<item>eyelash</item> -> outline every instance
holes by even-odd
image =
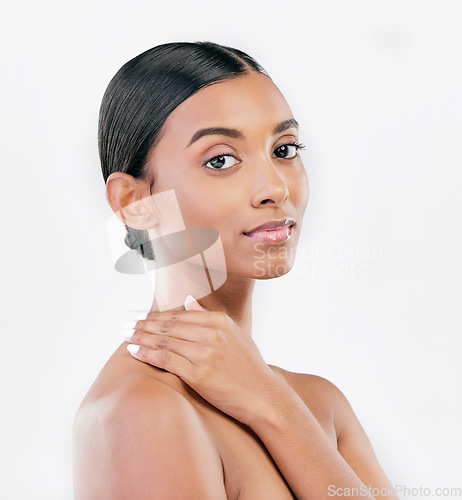
[[[219,157],[225,156],[230,157],[234,157],[234,155],[228,152],[224,152],[222,153],[214,156],[205,161],[204,165],[202,166],[211,170],[217,171],[222,170],[227,170],[231,168],[233,167],[223,168],[219,168],[207,167],[206,164],[215,159]],[[305,144],[296,142],[294,140],[294,142],[282,144],[276,148],[276,150],[283,146],[295,146],[297,150],[297,154],[294,157],[290,158],[279,158],[282,159],[295,160],[298,156],[298,151],[306,148]]]

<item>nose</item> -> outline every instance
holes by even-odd
[[[283,205],[289,195],[289,192],[287,184],[285,180],[278,171],[278,169],[271,160],[267,159],[265,161],[261,162],[255,170],[254,182],[252,182],[253,188],[251,204],[256,208],[261,207],[259,206],[270,204],[276,207]]]

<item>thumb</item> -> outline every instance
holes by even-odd
[[[205,311],[206,309],[201,306],[191,295],[188,295],[185,300],[184,305],[185,309],[188,310],[198,310]]]

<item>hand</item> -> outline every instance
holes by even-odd
[[[138,320],[133,333],[128,339],[131,343],[127,348],[133,357],[141,361],[166,370],[178,376],[201,396],[218,409],[245,424],[249,425],[270,401],[272,389],[280,382],[279,378],[266,363],[252,338],[242,332],[236,323],[224,312],[206,310],[193,299],[192,305],[187,298],[184,308],[159,312],[150,312],[145,320]]]

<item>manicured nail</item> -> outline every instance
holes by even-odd
[[[205,310],[198,302],[193,296],[189,295],[185,298],[184,306],[186,310],[194,310],[203,311]]]
[[[129,329],[131,330],[122,330],[122,335],[126,340],[130,340],[133,335],[135,331],[134,329]]]
[[[140,346],[138,345],[133,344],[129,344],[127,347],[127,350],[132,354],[136,354],[139,350]]]
[[[130,321],[128,322],[127,322],[122,325],[122,329],[135,329],[135,328],[137,321]]]
[[[198,304],[196,300],[190,295],[189,294],[186,298],[184,303],[185,307],[193,305]]]

